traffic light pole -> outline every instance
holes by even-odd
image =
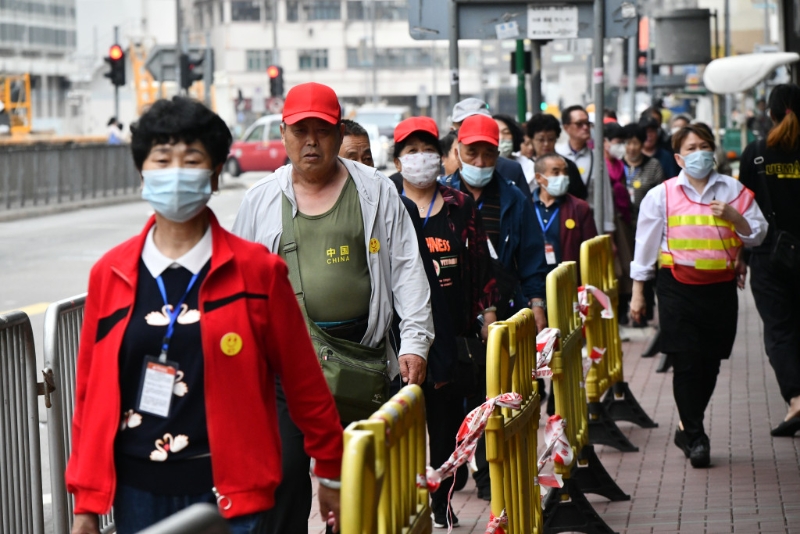
[[[180,95],[182,86],[181,83],[181,65],[180,58],[183,51],[181,44],[181,34],[182,32],[180,0],[175,0],[176,8],[176,42],[175,65],[176,73],[175,71],[176,81],[176,93]]]
[[[603,201],[604,197],[603,188],[607,186],[604,176],[606,166],[604,156],[603,112],[604,106],[604,62],[605,4],[604,0],[594,0],[594,30],[593,53],[594,67],[593,71],[595,115],[594,124],[593,175],[589,177],[593,184],[593,208],[595,223],[599,234],[605,233],[604,222],[605,218]]]
[[[114,83],[114,116],[119,122],[119,86]],[[119,45],[119,26],[114,26],[114,43]]]
[[[531,109],[533,115],[541,111],[542,98],[541,85],[541,48],[542,44],[536,40],[531,40],[531,48],[530,52],[531,56]]]

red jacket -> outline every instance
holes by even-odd
[[[562,199],[560,206],[560,226],[559,230],[561,261],[574,261],[579,264],[580,258],[580,249],[582,242],[597,236],[597,229],[588,203],[570,194],[566,194]],[[568,224],[567,220],[573,220],[572,224]]]
[[[274,505],[274,491],[281,478],[280,439],[276,415],[275,376],[280,375],[292,418],[305,436],[305,451],[316,460],[316,475],[326,478],[339,478],[342,454],[342,432],[336,408],[316,358],[304,320],[288,278],[285,262],[261,245],[240,239],[222,228],[209,210],[213,246],[211,267],[199,290],[200,323],[204,358],[205,399],[214,484],[222,497],[221,513],[228,518],[267,510]],[[76,403],[73,422],[72,451],[66,473],[67,489],[75,495],[75,513],[106,513],[111,508],[115,491],[114,441],[120,425],[119,352],[135,299],[139,261],[148,231],[155,221],[152,217],[141,234],[110,250],[92,267],[78,357]],[[221,347],[221,339],[231,332],[241,336],[241,350],[233,356],[226,356]]]

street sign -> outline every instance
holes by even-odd
[[[539,16],[546,10],[566,10],[570,18],[561,22],[569,30],[568,35],[580,38],[592,38],[594,31],[594,7],[592,1],[574,1],[567,3],[561,3],[557,1],[535,2],[528,0],[501,0],[496,2],[489,0],[458,0],[458,17],[459,39],[470,39],[491,40],[499,38],[497,25],[515,23],[520,36],[530,38],[531,32],[530,20],[533,15],[534,40],[547,40],[559,38],[570,38],[563,35],[555,37],[539,37],[539,32],[544,32],[544,23]],[[408,0],[409,30],[411,37],[417,40],[447,40],[449,36],[449,19],[443,13],[441,0]],[[606,0],[605,38],[632,37],[637,34],[638,22],[635,9],[631,9],[632,0]],[[577,34],[573,30],[577,22]],[[573,16],[577,11],[577,21]]]
[[[528,10],[528,28],[527,35],[528,39],[543,40],[578,38],[578,6],[545,6],[529,5]]]
[[[154,80],[158,82],[176,81],[176,69],[177,63],[176,50],[174,45],[156,45],[149,51],[145,66],[148,72],[152,75]],[[188,56],[199,60],[205,56],[205,48],[192,47],[188,49]],[[212,61],[208,68],[213,69],[213,55]]]

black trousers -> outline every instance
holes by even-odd
[[[800,281],[797,277],[797,273],[791,273],[771,267],[768,256],[760,254],[753,254],[750,261],[751,271],[751,286],[757,309],[764,324],[764,342],[767,355],[775,373],[782,397],[788,404],[793,397],[800,396],[800,306]]]
[[[463,419],[463,400],[455,384],[451,383],[437,389],[427,382],[423,388],[425,398],[427,425],[429,440],[429,451],[430,465],[434,468],[438,468],[448,459],[455,449],[458,430]],[[443,480],[439,489],[431,495],[433,507],[445,504],[454,479],[450,477]]]
[[[490,478],[489,465],[486,459],[486,450],[485,435],[482,435],[478,442],[475,453],[475,462],[477,469],[473,474],[473,478],[479,490],[484,491],[490,490]],[[481,405],[486,400],[486,368],[484,362],[482,366],[479,362],[477,376],[477,394],[467,399],[466,406],[466,413]]]
[[[691,443],[706,435],[703,426],[704,414],[714,391],[722,359],[705,352],[677,352],[669,354],[673,364],[673,393],[683,427]]]

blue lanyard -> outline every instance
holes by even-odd
[[[627,184],[630,185],[632,179],[636,177],[637,172],[638,171],[636,170],[641,168],[631,168],[627,165],[623,165],[624,170]]]
[[[174,332],[175,323],[179,315],[184,302],[190,292],[198,277],[199,271],[191,279],[185,292],[175,307],[171,311],[166,311],[170,320],[168,325],[166,334],[163,340],[161,354],[158,360],[163,363],[166,362],[167,354],[171,338]],[[160,274],[156,279],[161,295],[166,306],[169,306],[167,295],[163,280]]]
[[[437,198],[438,194],[438,189],[439,188],[435,189],[433,198],[431,202],[426,216],[424,221],[422,225],[423,229],[425,227],[431,215],[433,207]],[[401,194],[405,197],[406,195],[404,190]]]
[[[537,218],[544,235],[552,225],[554,221],[557,217],[560,207],[556,208],[546,226],[545,225],[541,216],[539,207],[537,204],[536,209]]]

